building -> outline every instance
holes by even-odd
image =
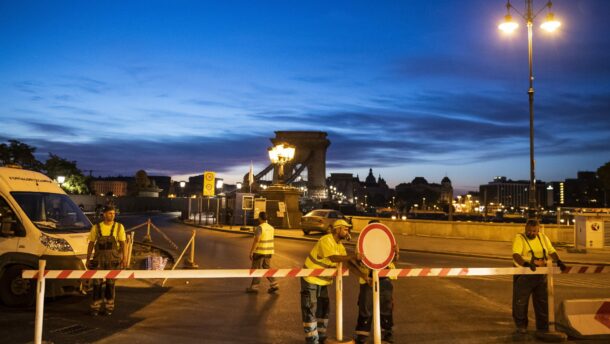
[[[485,185],[479,185],[480,202],[486,209],[501,206],[506,207],[523,208],[528,207],[529,190],[529,181],[520,180],[516,181],[510,180],[503,176],[493,178],[494,180]],[[536,181],[536,197],[539,205],[543,205],[547,203],[547,185],[541,181]]]
[[[126,181],[112,180],[97,179],[91,181],[89,186],[92,193],[96,195],[101,196],[111,195],[119,197],[120,196],[128,196],[128,184]]]

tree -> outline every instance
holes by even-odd
[[[36,159],[34,155],[36,148],[27,144],[21,142],[17,140],[9,140],[7,145],[4,143],[0,144],[0,162],[4,165],[13,164],[17,164],[26,169],[40,171],[43,166],[41,162]]]
[[[51,153],[50,154],[44,165],[44,169],[49,177],[56,180],[58,176],[62,176],[66,178],[62,186],[63,188],[70,193],[79,194],[85,194],[89,192],[87,185],[87,179],[78,168],[76,161],[70,161]]]
[[[610,162],[607,162],[606,164],[602,166],[597,169],[597,174],[600,181],[603,187],[604,191],[604,207],[608,206],[608,202],[607,198],[608,194],[610,191]]]

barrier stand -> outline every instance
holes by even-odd
[[[148,218],[147,223],[147,232],[143,239],[143,243],[152,243],[150,232],[151,224],[151,220],[152,219]]]
[[[544,333],[536,332],[536,337],[544,341],[551,342],[559,342],[567,340],[567,336],[565,333],[556,331],[555,320],[554,293],[554,270],[553,263],[552,259],[547,259],[547,289],[548,299],[549,331]]]
[[[193,269],[198,267],[198,266],[194,261],[194,245],[196,236],[196,232],[197,231],[193,230],[193,234],[191,238],[187,244],[185,248],[178,258],[170,271],[174,271],[183,257],[190,245],[191,251],[190,253],[191,257],[191,261],[186,260],[185,265],[190,264],[190,266],[186,268],[191,268]],[[168,278],[166,276],[160,286],[164,286]]]
[[[45,276],[46,260],[39,260],[39,265],[37,287],[36,309],[35,322],[35,336],[34,340],[35,344],[41,344],[42,342],[43,317],[44,313],[45,282]]]
[[[190,257],[185,262],[185,267],[189,269],[194,269],[198,268],[198,266],[195,261],[195,246],[196,230],[191,231],[193,232],[190,244]]]
[[[128,253],[126,265],[127,265],[128,268],[130,266],[133,250],[134,239],[135,233],[133,233],[133,232],[129,234],[128,239]]]
[[[373,330],[374,344],[381,344],[381,338],[380,315],[380,301],[379,270],[375,269],[372,269],[373,281]]]
[[[346,273],[347,269],[343,270],[342,263],[338,262],[337,265],[337,272],[335,277],[336,305],[336,339],[327,338],[326,343],[329,344],[347,344],[354,343],[352,339],[343,336],[343,282],[343,274]]]

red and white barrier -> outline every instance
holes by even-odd
[[[560,327],[572,336],[577,338],[598,339],[610,339],[610,299],[580,299],[578,300],[565,300],[560,306],[558,321],[557,322]]]
[[[189,278],[247,278],[258,277],[262,278],[271,277],[281,278],[282,277],[335,277],[337,274],[337,269],[312,269],[294,268],[292,269],[218,269],[196,270],[45,270],[44,275],[45,279],[100,279],[104,278],[111,279],[134,279]],[[23,270],[22,278],[38,278],[39,274],[38,270]],[[342,276],[349,276],[348,269],[344,268]]]

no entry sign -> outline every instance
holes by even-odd
[[[368,267],[375,270],[380,270],[384,268],[393,260],[395,253],[396,241],[390,229],[382,223],[371,223],[364,228],[361,232],[358,239],[358,249],[362,256],[362,262]]]

